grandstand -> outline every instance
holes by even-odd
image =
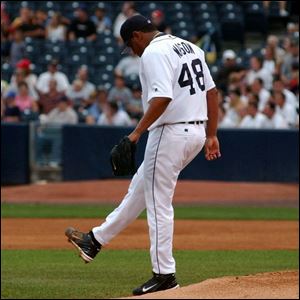
[[[210,32],[215,40],[219,57],[227,42],[237,42],[233,47],[238,48],[240,60],[247,65],[248,51],[246,38],[248,33],[255,32],[261,36],[262,45],[270,29],[270,22],[272,18],[282,19],[283,26],[289,18],[280,18],[278,1],[272,1],[269,16],[265,13],[262,1],[154,1],[147,2],[136,1],[136,10],[146,16],[150,17],[152,11],[159,8],[165,12],[166,23],[170,25],[173,34],[188,39]],[[27,37],[25,40],[26,46],[25,56],[31,60],[33,72],[38,75],[45,71],[49,62],[53,58],[59,58],[60,62],[59,68],[66,73],[71,82],[74,78],[76,69],[83,64],[88,64],[90,72],[90,80],[97,85],[104,85],[109,88],[112,86],[114,68],[120,59],[120,54],[118,45],[112,31],[106,31],[97,35],[97,39],[92,43],[83,39],[79,39],[75,41],[55,42]],[[44,10],[49,16],[58,11],[64,16],[70,19],[74,18],[74,10],[80,6],[81,2],[71,1],[5,1],[6,10],[12,21],[19,15],[20,7],[28,7],[33,10]],[[110,2],[84,1],[91,17],[97,7],[105,8],[108,16],[114,21],[122,6],[123,1]],[[13,67],[7,62],[5,58],[1,57],[1,75],[4,80],[9,81],[13,72]],[[294,7],[292,1],[288,1],[288,11],[292,14]],[[217,71],[218,61],[212,71]]]

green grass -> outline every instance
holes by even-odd
[[[299,212],[299,208],[263,207],[241,207],[207,206],[192,206],[175,206],[175,219],[224,220],[298,220]],[[82,204],[78,205],[36,204],[17,204],[1,203],[1,213],[2,217],[45,218],[104,218],[117,206],[107,205],[86,205]],[[145,210],[141,215],[140,218],[146,218]]]
[[[19,299],[23,298],[40,299],[52,298],[57,299],[97,299],[124,296],[130,296],[133,288],[147,280],[151,275],[151,266],[148,251],[138,250],[116,250],[102,251],[94,262],[86,265],[76,256],[75,251],[67,250],[1,250],[1,257],[2,266],[1,271],[1,299]],[[288,251],[284,250],[274,251],[255,251],[175,251],[174,255],[177,263],[177,278],[181,286],[183,286],[202,281],[208,278],[214,278],[224,276],[254,274],[260,272],[294,269],[298,269],[298,251]]]

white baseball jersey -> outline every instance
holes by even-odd
[[[166,110],[160,118],[149,128],[150,130],[160,125],[201,120],[203,121],[207,120],[207,115],[206,92],[216,86],[215,85],[205,61],[205,56],[203,51],[195,45],[183,39],[170,35],[163,35],[152,40],[141,56],[140,73],[140,78],[143,92],[142,96],[144,112],[148,109],[149,101],[155,97],[166,97],[172,99]]]

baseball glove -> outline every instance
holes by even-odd
[[[134,175],[136,171],[135,160],[136,145],[133,141],[132,143],[127,136],[125,136],[120,140],[119,144],[114,146],[111,151],[110,156],[110,160],[114,176],[119,176]]]

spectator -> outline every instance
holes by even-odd
[[[48,71],[41,74],[38,78],[37,82],[36,87],[41,93],[45,93],[49,92],[49,81],[54,78],[56,80],[57,84],[57,90],[60,92],[66,92],[69,87],[69,82],[67,76],[63,73],[59,71],[58,72],[57,65],[58,67],[58,62],[56,59],[52,59],[48,66]]]
[[[53,109],[56,107],[59,101],[64,94],[63,92],[59,92],[57,89],[57,82],[53,77],[49,82],[49,90],[47,93],[43,94],[40,95],[40,98],[38,102],[41,112],[41,113],[46,114],[47,114]]]
[[[58,41],[65,41],[66,39],[66,27],[63,23],[62,21],[61,14],[59,13],[54,13],[51,18],[49,23],[46,28],[46,38],[53,42]]]
[[[20,69],[24,71],[25,76],[25,80],[29,86],[30,88],[34,89],[37,82],[37,75],[33,74],[31,71],[31,62],[29,59],[25,58],[17,62],[16,67],[18,69]]]
[[[166,34],[171,34],[172,32],[171,27],[167,25],[165,20],[165,16],[163,12],[163,11],[157,9],[157,10],[152,11],[151,16],[151,21],[155,27],[156,27],[158,31],[168,33]]]
[[[86,119],[86,123],[91,124],[95,124],[102,112],[104,112],[108,104],[108,93],[107,89],[101,86],[101,87],[98,88],[98,92],[97,94],[96,101],[86,110],[88,110],[88,114]]]
[[[256,56],[252,56],[250,60],[250,68],[247,73],[246,76],[246,83],[251,86],[256,78],[260,78],[262,79],[264,83],[264,87],[268,90],[270,90],[272,86],[272,74],[269,73],[268,70],[262,68],[263,64],[263,59],[260,57]]]
[[[289,128],[288,124],[281,114],[277,112],[276,111],[276,104],[271,101],[268,101],[265,106],[263,110],[263,112],[266,116],[267,117],[265,121],[264,123],[263,121],[263,128],[276,129],[285,129]]]
[[[80,38],[84,38],[88,40],[89,41],[94,41],[96,38],[96,29],[95,25],[89,18],[88,11],[87,13],[86,7],[83,3],[76,9],[75,14],[76,16],[74,20],[70,24],[68,36],[70,40],[74,40]]]
[[[278,1],[279,5],[279,14],[281,17],[285,17],[289,15],[289,13],[286,8],[286,2],[288,1]],[[271,1],[263,1],[263,4],[265,9],[267,13],[268,14],[269,14],[269,10],[270,4]]]
[[[275,92],[273,93],[274,101],[277,105],[276,110],[276,112],[280,113],[287,122],[290,128],[291,127],[295,127],[297,120],[297,112],[294,106],[288,103],[283,92]]]
[[[132,122],[129,116],[124,110],[120,110],[118,104],[115,102],[110,102],[107,107],[104,111],[100,116],[97,123],[99,125],[121,126],[131,126]]]
[[[1,32],[3,31],[4,35],[5,34],[7,33],[9,29],[10,19],[8,13],[6,11],[6,7],[5,3],[1,1]]]
[[[241,121],[239,125],[239,128],[253,128],[258,129],[263,127],[263,123],[265,122],[266,118],[266,116],[259,112],[258,111],[258,103],[254,101],[250,101],[248,104],[247,110],[247,114]]]
[[[279,40],[277,36],[275,35],[269,35],[267,39],[266,48],[270,48],[270,50],[274,53],[276,64],[280,64],[281,63],[283,58],[285,54],[285,50],[280,47],[279,46]]]
[[[223,105],[219,105],[218,123],[218,128],[233,128],[237,127],[237,124],[235,122],[234,123],[230,117],[226,116],[226,111]]]
[[[31,25],[32,21],[33,14],[32,10],[27,7],[21,7],[19,11],[19,16],[15,18],[12,22],[10,26],[10,30],[16,30],[14,29],[19,28],[22,26],[26,26],[24,27]],[[22,31],[24,31],[23,28]]]
[[[244,68],[238,65],[236,61],[236,53],[232,50],[229,49],[223,52],[222,65],[219,71],[216,76],[216,83],[219,89],[220,89],[225,93],[227,93],[227,88],[229,84],[229,80],[230,76],[234,74],[237,78],[238,81],[240,81],[244,74]]]
[[[83,82],[79,79],[75,79],[69,89],[67,90],[66,95],[71,101],[74,108],[77,111],[79,107],[83,104],[84,101],[88,99],[88,98],[83,88]]]
[[[49,20],[48,13],[42,9],[37,9],[35,12],[36,23],[41,25],[44,28],[46,28],[48,24]]]
[[[261,78],[256,78],[253,82],[251,86],[251,92],[257,95],[258,95],[259,100],[258,105],[258,110],[261,111],[263,110],[270,97],[270,92],[264,88],[263,81]]]
[[[82,87],[82,93],[84,94],[83,98],[86,99],[88,99],[89,98],[91,94],[95,92],[95,85],[89,81],[88,80],[89,71],[87,66],[86,65],[82,65],[77,71],[76,78],[80,80],[81,80],[83,86]]]
[[[115,74],[118,76],[129,77],[130,75],[134,75],[138,76],[139,75],[140,59],[138,56],[132,53],[132,54],[129,55],[121,59],[115,68]]]
[[[299,23],[289,22],[287,25],[286,29],[287,33],[287,36],[291,38],[294,38],[295,36],[299,36]]]
[[[2,120],[6,122],[19,122],[21,119],[21,112],[19,108],[16,104],[15,98],[16,96],[15,92],[12,91],[7,94],[5,99],[4,100],[4,108]]]
[[[37,111],[38,109],[38,107],[35,100],[29,94],[29,90],[28,85],[25,81],[18,83],[18,92],[15,98],[15,102],[17,107],[19,107],[20,111],[23,112],[27,109],[33,111]]]
[[[262,68],[269,71],[267,72],[271,73],[269,74],[275,75],[275,73],[278,73],[277,67],[275,54],[274,49],[269,46],[267,46],[264,50],[264,59]]]
[[[291,104],[294,108],[300,107],[299,106],[299,100],[297,101],[295,94],[294,94],[286,88],[283,82],[280,78],[279,76],[276,76],[273,81],[273,91],[276,92],[282,92],[284,95],[287,103]]]
[[[23,81],[27,83],[29,90],[29,94],[35,101],[38,100],[38,95],[36,91],[35,92],[34,83],[35,75],[29,76],[26,77],[26,73],[25,66],[28,62],[24,60],[19,63],[18,63],[13,75],[11,78],[11,80],[6,92],[7,93],[10,91],[15,91],[13,92],[18,93],[18,87],[19,83],[23,82]]]
[[[129,114],[130,118],[134,120],[137,124],[137,121],[139,121],[143,115],[142,97],[142,93],[140,85],[136,84],[134,84],[132,88],[132,97],[127,104],[125,108],[126,108],[126,112]]]
[[[245,105],[240,98],[241,94],[239,90],[235,88],[236,89],[230,89],[228,95],[229,95],[228,99],[229,103],[227,105],[227,110],[225,106],[226,111],[225,115],[225,119],[229,119],[231,124],[232,123],[236,126],[240,123],[241,119],[240,118],[239,111],[243,109],[244,109]],[[229,121],[225,121],[228,123]]]
[[[22,30],[25,37],[29,37],[39,39],[44,39],[45,37],[45,27],[44,27],[42,19],[38,18],[36,15],[32,15],[30,18],[28,23],[24,23],[19,26],[18,28],[19,28]]]
[[[290,91],[294,93],[294,94],[299,96],[299,67],[299,63],[294,63],[292,66],[292,70],[291,79],[289,81],[287,86]],[[299,107],[299,97],[298,98],[297,107]]]
[[[109,102],[113,102],[111,101],[117,102],[120,107],[120,108],[124,109],[125,107],[132,97],[132,94],[129,88],[127,86],[126,88],[124,77],[115,75],[115,78],[114,85],[110,91],[109,90],[108,98]]]
[[[1,79],[1,99],[3,95],[5,95],[6,92],[8,87],[8,84],[5,80]]]
[[[24,39],[23,32],[21,29],[17,28],[13,33],[12,44],[11,42],[10,51],[10,64],[14,69],[16,66],[17,62],[21,60],[24,57],[25,53],[25,44]]]
[[[123,41],[120,35],[120,30],[122,25],[127,19],[128,18],[136,14],[138,14],[136,10],[134,1],[125,1],[122,6],[122,10],[117,16],[114,23],[113,28],[113,33],[120,47],[121,46],[123,45]]]
[[[66,96],[62,96],[54,109],[53,109],[46,115],[42,115],[41,120],[42,123],[53,124],[75,124],[78,122],[78,118],[77,114],[72,107],[70,107],[69,101],[67,97]]]
[[[287,52],[283,59],[281,67],[281,71],[282,79],[286,85],[290,81],[292,73],[292,65],[298,63],[299,63],[299,41],[297,40],[292,40],[287,50]]]
[[[94,23],[96,27],[96,31],[99,35],[100,34],[108,30],[110,31],[112,27],[112,23],[111,19],[107,16],[106,15],[106,11],[104,7],[97,7],[95,11],[95,15],[91,18]]]

